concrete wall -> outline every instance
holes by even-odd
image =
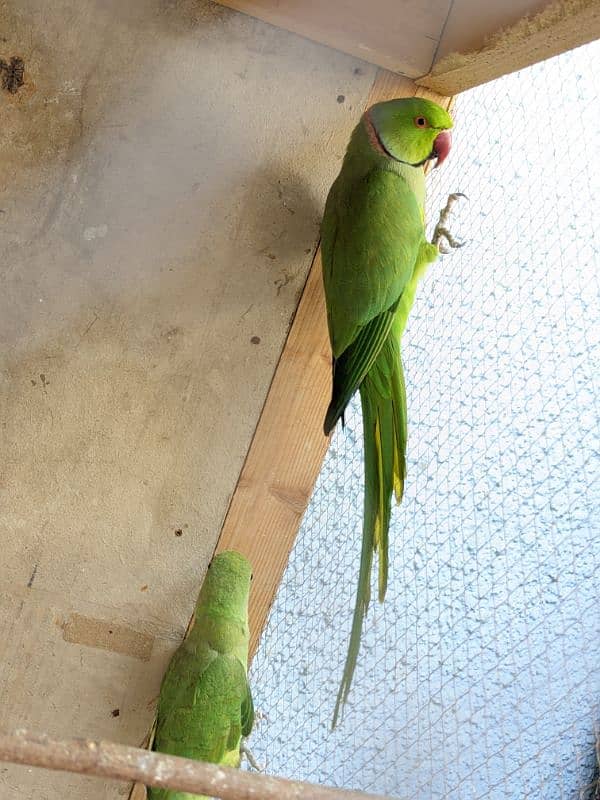
[[[262,406],[316,243],[322,202],[374,78],[374,67],[221,7],[185,0],[57,0],[53,2],[0,2],[0,58],[23,57],[26,83],[15,95],[0,91],[0,542],[0,726],[27,726],[59,736],[92,736],[139,744],[149,727],[163,669],[184,630]],[[15,800],[102,799],[125,796],[128,786],[4,765],[0,771],[0,794]]]

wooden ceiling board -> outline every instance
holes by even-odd
[[[366,3],[355,0],[338,0],[334,2],[286,0],[217,0],[222,4],[378,65],[389,70],[414,78],[429,72],[451,7],[451,0],[376,0]]]

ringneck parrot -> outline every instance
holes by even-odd
[[[340,172],[328,194],[321,230],[321,250],[329,334],[332,352],[332,395],[324,423],[324,433],[330,434],[357,388],[360,392],[364,433],[365,486],[361,559],[351,637],[333,718],[335,728],[341,706],[348,697],[359,649],[363,621],[370,599],[370,585],[373,551],[378,553],[378,600],[384,600],[388,578],[388,538],[392,492],[401,502],[406,471],[407,411],[400,345],[419,279],[440,252],[437,244],[426,241],[424,215],[425,186],[424,165],[435,159],[440,166],[450,152],[452,120],[447,111],[427,99],[412,97],[379,103],[368,109],[352,133]],[[439,230],[448,239],[446,229]]]
[[[215,556],[209,565],[186,637],[172,658],[162,682],[157,711],[152,749],[174,755],[235,767],[239,767],[242,738],[250,734],[254,719],[253,701],[247,677],[247,667],[249,643],[248,604],[252,573],[250,564],[240,553],[225,551]],[[204,796],[159,788],[148,787],[148,800],[197,800]]]

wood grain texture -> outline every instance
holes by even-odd
[[[589,0],[585,2],[576,2],[561,0],[552,4],[529,20],[523,20],[490,40],[489,44],[479,50],[463,54],[450,54],[436,65],[430,73],[417,80],[418,84],[444,94],[453,95],[506,75],[600,38],[600,0]]]
[[[322,431],[322,424],[330,395],[330,375],[331,357],[327,329],[319,250],[312,267],[295,318],[285,345],[217,545],[217,551],[233,549],[243,553],[253,563],[254,577],[250,601],[251,659],[255,652],[325,454],[328,442]],[[396,97],[417,95],[427,96],[448,107],[451,101],[414,84],[410,79],[382,70],[377,75],[366,105]]]

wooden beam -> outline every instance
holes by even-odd
[[[418,79],[417,84],[446,95],[453,95],[562,53],[568,50],[600,38],[600,0],[556,0],[532,18],[525,18],[511,27],[492,36],[481,49],[465,54],[452,53],[439,61],[428,74]]]
[[[228,511],[216,550],[235,549],[247,556],[254,568],[254,580],[250,602],[251,658],[256,650],[325,454],[328,442],[321,429],[330,394],[331,356],[327,330],[319,251],[314,261],[252,442]],[[412,81],[384,70],[379,70],[366,105],[400,96],[429,96],[448,107],[450,100],[415,85]]]

